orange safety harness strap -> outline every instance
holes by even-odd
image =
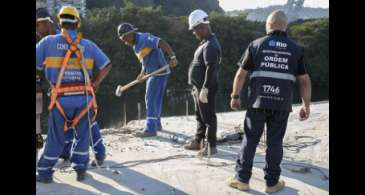
[[[81,118],[93,107],[94,113],[92,120],[93,121],[95,120],[97,113],[97,107],[95,94],[85,65],[83,59],[83,57],[78,46],[80,42],[82,37],[81,33],[78,34],[74,42],[72,42],[71,38],[65,30],[61,33],[68,43],[70,45],[62,62],[62,64],[57,80],[56,85],[51,84],[51,89],[50,104],[47,110],[51,111],[55,105],[56,107],[64,119],[65,120],[64,127],[64,131],[68,131],[68,122],[75,129],[77,125]],[[67,93],[71,93],[73,92],[85,92],[85,95],[91,95],[92,97],[91,101],[87,105],[74,119],[70,120],[67,117],[60,103],[58,102],[57,97],[63,94]],[[85,86],[61,86],[64,75],[65,70],[70,58],[73,53],[75,53],[78,59],[81,64],[83,70],[86,83]]]

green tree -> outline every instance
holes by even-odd
[[[124,22],[129,22],[135,25],[143,32],[149,32],[164,39],[170,43],[175,51],[179,61],[179,65],[174,69],[169,81],[168,88],[171,90],[184,90],[189,88],[187,81],[188,67],[193,57],[194,52],[199,43],[188,29],[187,16],[168,16],[164,15],[160,7],[155,8],[149,7],[139,7],[132,4],[121,8],[113,7],[92,9],[83,21],[82,30],[85,36],[98,44],[108,55],[111,59],[114,65],[113,70],[102,89],[102,93],[112,93],[118,83],[125,83],[134,79],[141,67],[131,48],[122,45],[118,39],[116,30],[119,23]],[[261,22],[257,22],[247,21],[245,15],[240,15],[235,17],[231,17],[218,12],[212,12],[210,15],[211,25],[221,44],[223,52],[222,63],[219,76],[221,85],[222,92],[229,93],[237,66],[237,62],[251,41],[265,35],[265,24]],[[304,47],[309,71],[311,75],[314,85],[325,88],[328,87],[328,72],[329,66],[328,59],[329,55],[328,46],[328,19],[297,21],[289,26],[289,35],[296,41]],[[143,95],[144,89],[142,86],[137,88],[132,88],[132,91]]]
[[[319,19],[315,20],[311,20],[303,21],[299,21],[290,25],[289,30],[289,35],[301,45],[305,48],[305,56],[308,69],[310,75],[312,79],[312,84],[315,88],[319,88],[324,89],[328,92],[329,80],[329,30],[329,23],[328,19]]]

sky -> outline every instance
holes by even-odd
[[[220,6],[226,11],[236,10],[251,9],[261,7],[266,7],[272,5],[281,5],[285,4],[288,0],[219,0]],[[328,8],[329,6],[329,0],[305,0],[304,5],[306,7],[315,7],[315,8],[319,7],[324,8]]]

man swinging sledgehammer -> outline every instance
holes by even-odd
[[[138,75],[137,80],[141,80],[143,76],[159,69],[167,64],[163,51],[167,53],[169,57],[169,63],[170,67],[175,67],[177,64],[177,59],[172,49],[167,42],[149,33],[135,32],[139,29],[128,23],[123,23],[118,26],[118,34],[121,41],[126,45],[132,47],[138,59],[142,65],[141,73]],[[169,68],[163,72],[155,76],[149,77],[147,81],[145,100],[147,113],[146,125],[143,132],[138,132],[135,136],[142,137],[149,137],[157,135],[157,131],[162,129],[160,118],[162,109],[163,96],[165,92],[168,76],[171,73]]]
[[[44,70],[51,87],[48,127],[47,142],[43,153],[38,163],[37,170],[37,182],[48,183],[52,182],[53,168],[62,152],[64,148],[65,140],[65,131],[70,129],[74,131],[76,140],[72,149],[70,161],[72,166],[76,172],[78,181],[82,181],[85,177],[89,159],[90,129],[93,122],[96,116],[97,108],[95,97],[95,91],[109,72],[112,66],[109,59],[94,43],[87,39],[83,39],[81,34],[77,31],[81,24],[81,19],[76,8],[69,6],[63,6],[58,15],[59,23],[62,29],[60,34],[44,37],[36,46],[36,68],[39,70]],[[99,71],[94,79],[93,74],[95,68]]]

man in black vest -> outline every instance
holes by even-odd
[[[192,30],[194,35],[201,41],[202,41],[195,52],[194,57],[189,69],[189,84],[194,86],[192,93],[195,104],[197,127],[197,132],[194,139],[188,144],[184,146],[185,149],[192,150],[197,150],[201,149],[198,155],[205,156],[217,153],[216,144],[217,122],[215,107],[215,100],[218,87],[218,75],[219,65],[221,61],[221,48],[217,38],[211,30],[208,19],[208,15],[202,10],[194,10],[189,17],[189,30]],[[201,148],[201,141],[206,138],[207,133],[207,144],[203,144]]]
[[[301,120],[306,120],[309,116],[310,110],[311,88],[311,83],[303,59],[303,48],[287,37],[286,31],[288,20],[284,12],[280,11],[274,11],[268,18],[266,22],[266,28],[267,36],[258,39],[250,43],[247,49],[238,63],[239,67],[234,80],[231,104],[231,109],[238,110],[240,107],[240,97],[239,95],[248,73],[250,77],[248,107],[244,124],[244,138],[242,142],[242,146],[236,164],[236,177],[228,179],[227,184],[232,187],[242,190],[249,190],[249,182],[252,172],[253,161],[256,149],[266,123],[267,129],[267,136],[266,165],[264,169],[265,174],[266,186],[265,192],[272,193],[282,190],[285,185],[284,181],[279,179],[281,171],[280,166],[283,156],[283,140],[287,126],[288,118],[289,114],[292,110],[293,87],[296,81],[298,82],[302,103],[302,107],[299,114]]]

